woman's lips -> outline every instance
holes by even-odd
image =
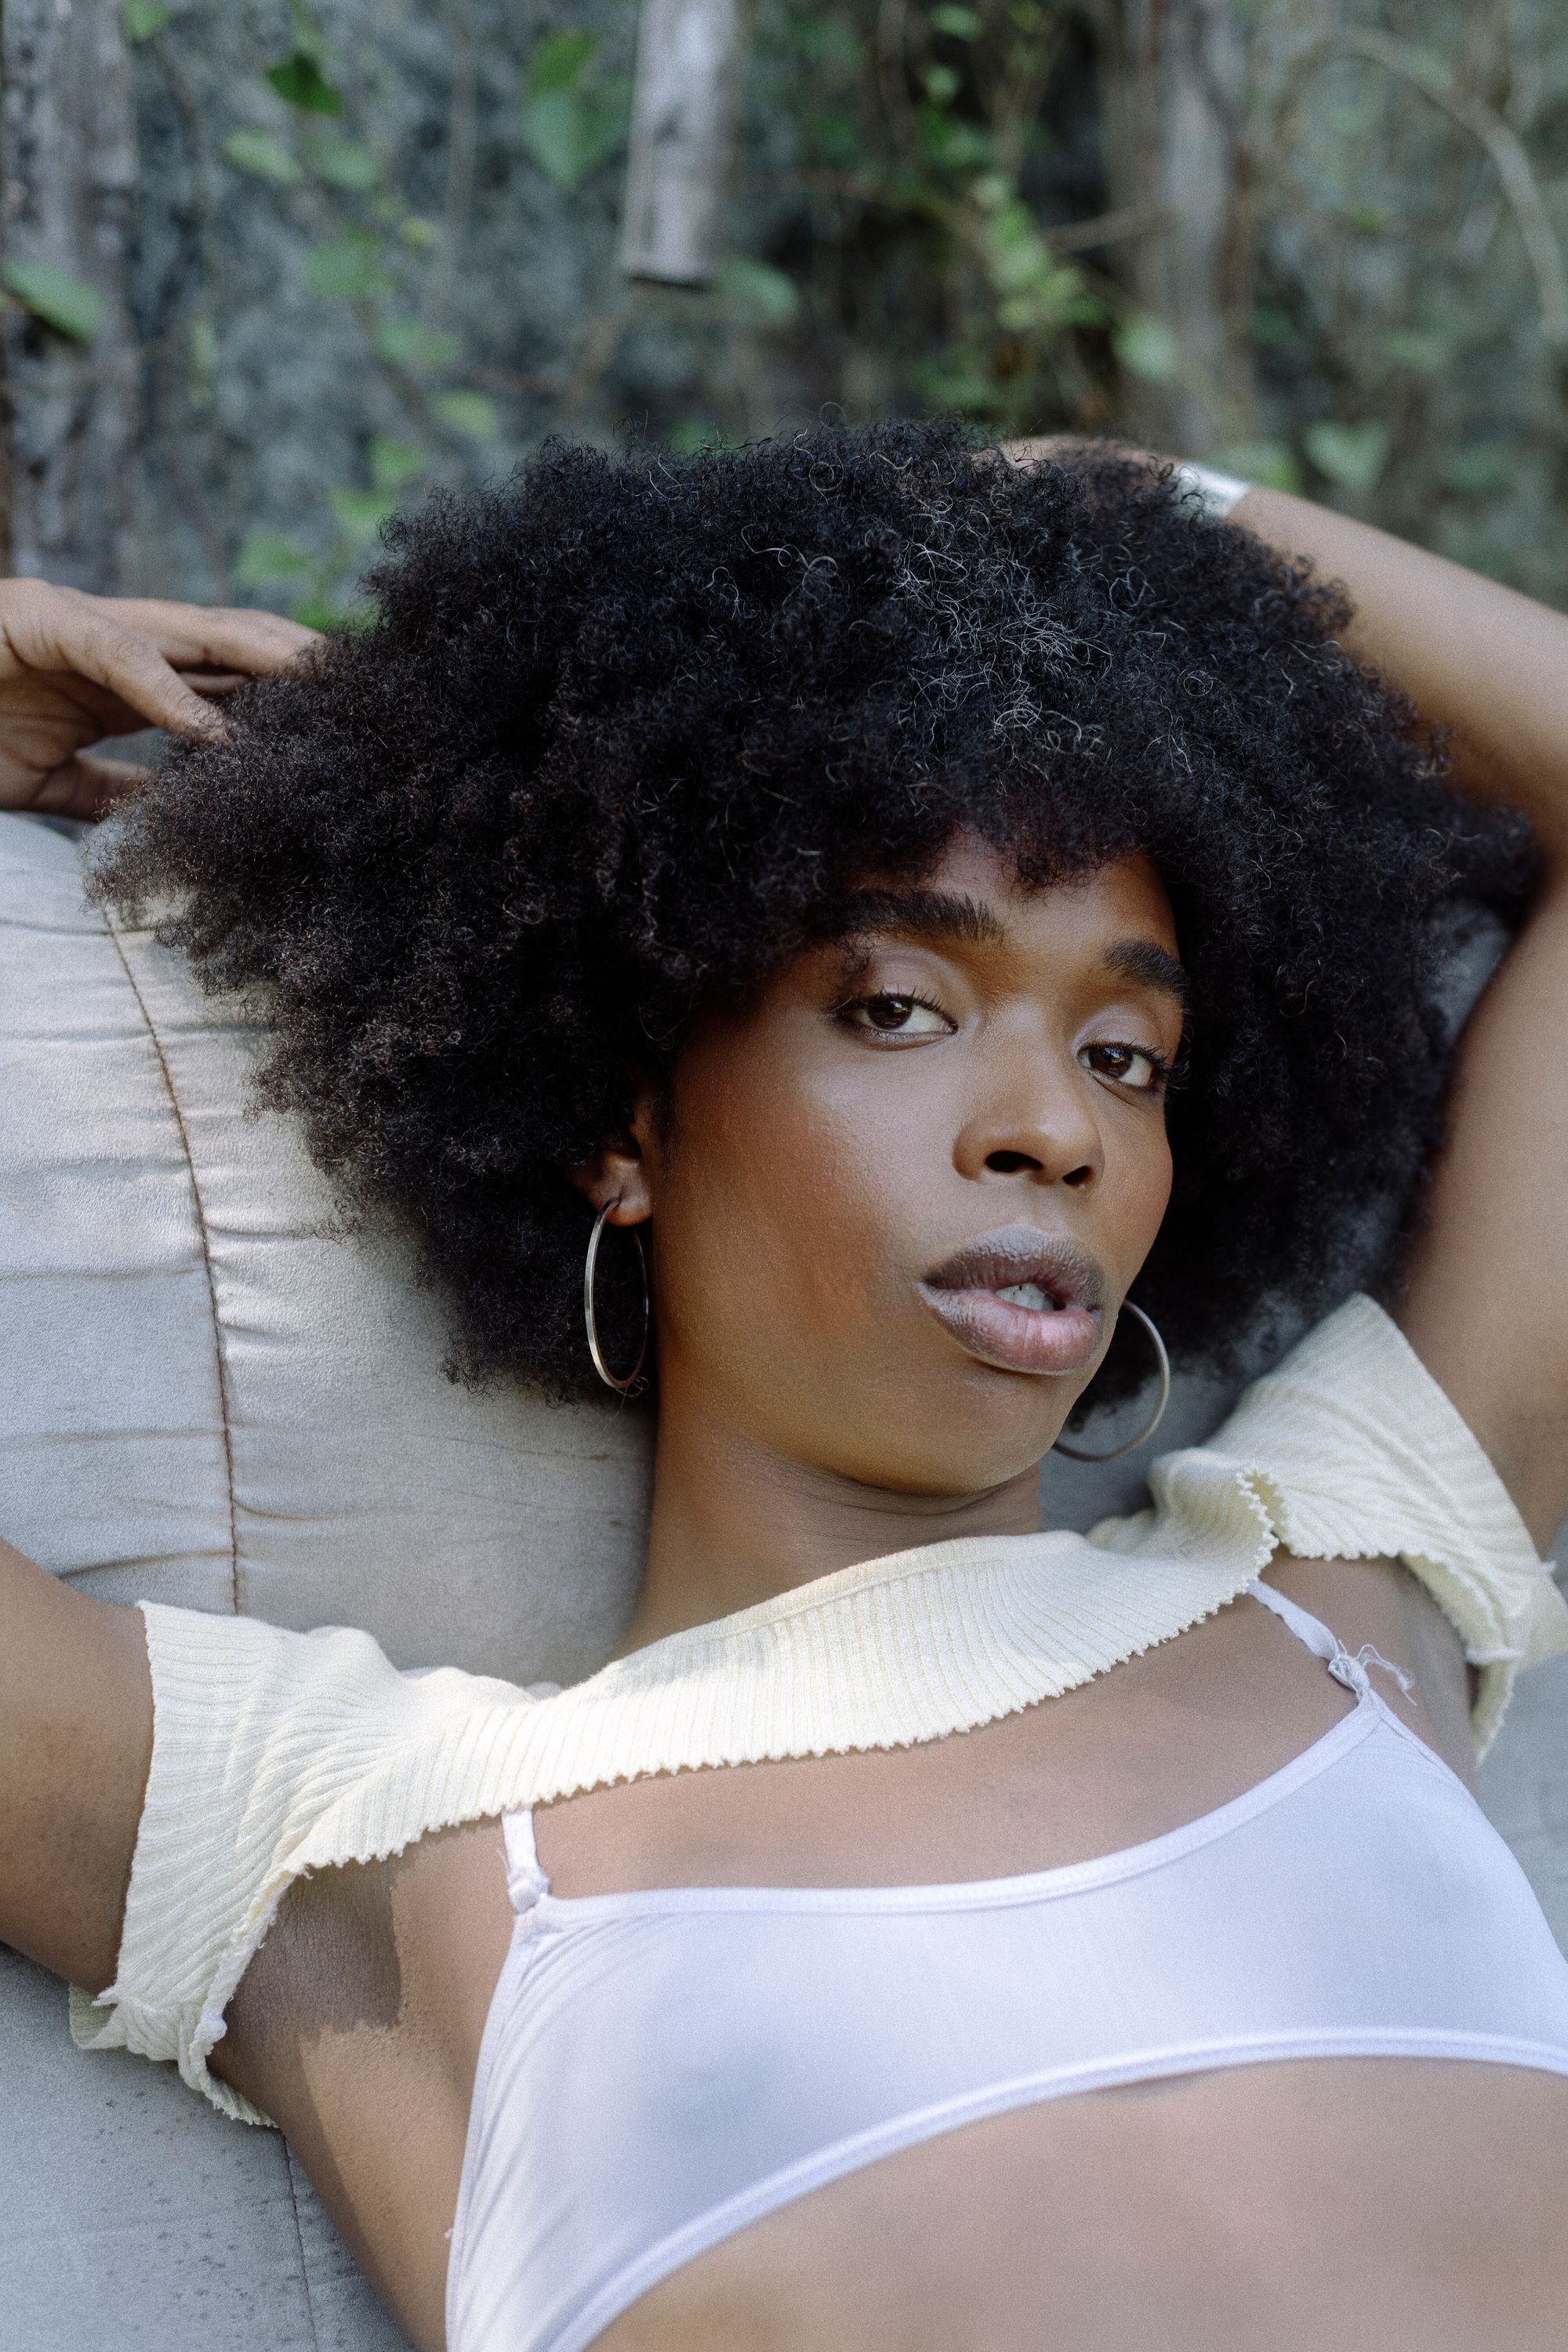
[[[921,1282],[918,1288],[930,1309],[970,1354],[1000,1369],[1032,1374],[1062,1374],[1080,1370],[1096,1354],[1101,1339],[1100,1311],[1077,1305],[1031,1307],[1010,1303],[990,1288],[946,1288]]]
[[[1003,1370],[1031,1374],[1068,1374],[1084,1369],[1101,1345],[1104,1277],[1095,1259],[1068,1238],[1020,1222],[973,1238],[917,1284],[923,1302],[970,1355]]]

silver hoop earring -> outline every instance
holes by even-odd
[[[597,1257],[603,1231],[612,1212],[620,1205],[619,1195],[600,1212],[593,1227],[587,1248],[584,1271],[584,1308],[587,1343],[594,1368],[604,1385],[626,1396],[643,1387],[640,1376],[647,1352],[651,1325],[651,1314],[646,1255],[637,1228],[629,1229],[637,1247],[641,1273],[644,1323],[642,1342],[630,1374],[619,1379],[609,1370],[601,1351],[596,1326],[595,1287]]]
[[[1139,1318],[1152,1342],[1158,1361],[1160,1393],[1152,1414],[1142,1430],[1124,1444],[1098,1454],[1058,1440],[1053,1449],[1074,1460],[1089,1463],[1111,1462],[1141,1447],[1153,1433],[1164,1413],[1171,1395],[1172,1375],[1167,1349],[1156,1325],[1144,1310],[1130,1299],[1123,1299],[1123,1309]]]

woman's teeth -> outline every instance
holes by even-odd
[[[1001,1300],[1020,1307],[1038,1311],[1052,1307],[1054,1303],[1038,1286],[1031,1282],[1024,1282],[998,1289],[994,1295]]]

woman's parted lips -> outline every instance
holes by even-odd
[[[926,1305],[968,1353],[1000,1369],[1036,1375],[1079,1371],[1100,1348],[1105,1279],[1097,1262],[1076,1244],[1027,1224],[1016,1223],[976,1237],[920,1281],[918,1287]],[[1042,1295],[1040,1304],[1005,1298],[999,1293],[1030,1286]]]

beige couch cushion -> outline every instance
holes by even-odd
[[[613,1402],[558,1409],[517,1390],[465,1391],[445,1379],[437,1302],[415,1289],[403,1250],[381,1234],[342,1237],[332,1198],[285,1119],[246,1116],[247,1085],[263,1038],[229,1013],[217,1013],[149,936],[121,930],[82,904],[79,842],[36,819],[0,818],[0,1526],[21,1549],[94,1593],[128,1601],[141,1595],[302,1627],[335,1621],[370,1626],[399,1664],[451,1663],[521,1680],[575,1678],[603,1662],[630,1612],[646,1521],[647,1434],[645,1421]]]

